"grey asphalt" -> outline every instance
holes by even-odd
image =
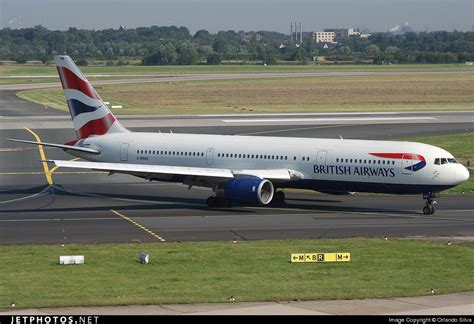
[[[151,183],[125,175],[108,175],[91,171],[59,169],[53,173],[54,186],[47,186],[37,147],[4,141],[7,138],[34,139],[23,127],[30,127],[46,142],[64,143],[74,138],[71,121],[68,114],[23,101],[17,98],[12,91],[0,91],[0,185],[0,244],[158,241],[157,237],[132,224],[114,212],[134,220],[168,241],[246,240],[263,239],[381,236],[454,237],[468,240],[474,236],[474,204],[471,196],[464,195],[440,197],[436,215],[426,216],[419,213],[424,201],[418,196],[355,195],[351,196],[331,196],[308,192],[289,192],[287,204],[268,208],[245,206],[236,206],[230,209],[207,209],[205,199],[212,193],[207,189],[194,188],[189,192],[183,184]],[[246,115],[159,116],[124,116],[119,118],[124,125],[136,131],[246,135],[270,136],[375,139],[396,139],[401,137],[448,134],[473,131],[474,111],[457,112],[336,113]],[[52,159],[67,159],[72,158],[59,149],[45,148],[46,157]]]
[[[471,195],[446,195],[438,199],[436,215],[426,216],[420,213],[423,202],[420,196],[361,195],[347,196],[333,196],[307,192],[288,192],[287,204],[267,208],[246,206],[236,206],[230,209],[208,209],[205,205],[205,200],[212,192],[207,189],[194,188],[189,192],[184,185],[142,181],[126,175],[113,175],[81,170],[58,170],[53,174],[54,186],[47,187],[37,148],[5,141],[6,137],[32,139],[32,135],[23,129],[1,129],[0,146],[0,244],[50,243],[55,244],[97,242],[159,242],[157,238],[115,214],[112,210],[132,219],[167,241],[187,241],[322,238],[367,236],[372,237],[447,237],[470,241],[474,236],[474,204]],[[462,116],[458,122],[413,125],[407,124],[361,125],[331,125],[332,127],[307,127],[300,129],[294,125],[230,127],[174,127],[172,132],[185,132],[230,134],[257,133],[261,136],[270,135],[320,137],[337,138],[340,134],[347,138],[364,138],[381,139],[434,134],[448,134],[472,130],[472,123],[462,121],[466,117]],[[43,141],[63,143],[74,137],[71,129],[35,129]],[[60,150],[45,148],[47,159],[67,159],[71,157]],[[152,128],[131,128],[136,131],[152,131]],[[124,118],[123,122],[127,127],[128,120]]]
[[[7,116],[43,116],[46,118],[50,117],[54,115],[66,115],[66,113],[61,111],[34,103],[23,100],[19,98],[15,95],[15,91],[9,90],[0,91],[0,117]]]

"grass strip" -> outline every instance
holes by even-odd
[[[318,240],[253,241],[233,243],[229,242],[187,243],[66,245],[0,246],[0,308],[6,307],[13,301],[20,307],[44,307],[180,303],[226,302],[229,296],[233,296],[239,301],[272,301],[371,298],[426,295],[432,287],[440,294],[474,290],[472,271],[474,267],[474,247],[470,245],[449,245],[435,242],[394,239],[360,239]],[[351,252],[351,263],[303,264],[289,264],[290,253]],[[85,255],[85,265],[58,266],[59,255]],[[140,251],[148,252],[152,261],[144,266],[136,261]]]

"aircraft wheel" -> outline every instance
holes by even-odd
[[[216,207],[216,198],[212,196],[211,196],[209,197],[208,197],[206,202],[208,207],[212,208],[215,207]]]
[[[276,193],[275,191],[275,195],[274,198],[276,202],[283,202],[285,199],[285,193],[282,191],[277,191]]]
[[[435,211],[434,206],[431,204],[426,204],[424,208],[423,209],[423,214],[428,215],[433,214]]]
[[[426,205],[423,209],[423,214],[427,215],[430,214],[430,210],[429,205]]]

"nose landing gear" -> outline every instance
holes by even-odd
[[[426,200],[425,206],[423,208],[423,214],[427,215],[434,214],[435,210],[434,206],[437,202],[432,198],[436,198],[436,195],[434,193],[431,192],[423,194],[423,199]]]

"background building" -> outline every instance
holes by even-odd
[[[336,35],[335,32],[331,31],[326,31],[322,32],[313,32],[313,38],[316,42],[317,43],[331,43],[335,42]]]
[[[350,28],[340,28],[338,29],[324,29],[324,32],[334,32],[335,34],[335,41],[341,41],[346,39],[350,37],[351,36],[360,36],[361,34],[359,30],[360,29]]]
[[[313,39],[318,43],[330,43],[339,42],[347,39],[352,36],[356,36],[361,37],[361,33],[359,29],[353,28],[340,28],[336,29],[325,29],[321,32],[313,32]]]

